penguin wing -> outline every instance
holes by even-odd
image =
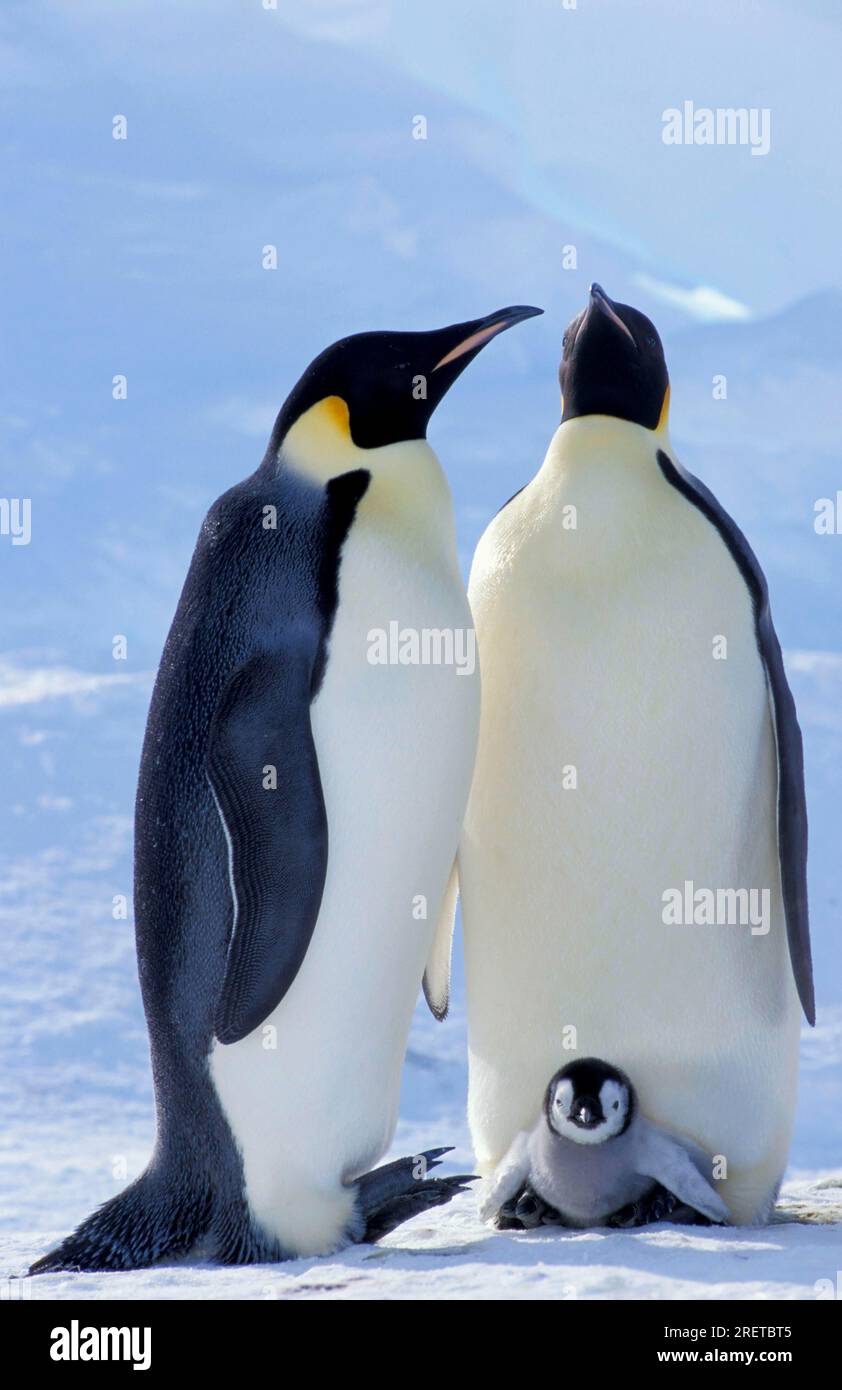
[[[715,1222],[729,1221],[729,1212],[721,1198],[693,1162],[688,1152],[679,1141],[648,1122],[641,1120],[635,1167],[640,1174],[656,1179],[667,1190],[686,1204]]]
[[[799,727],[794,700],[787,681],[779,642],[773,625],[765,576],[744,534],[706,486],[660,449],[656,455],[663,475],[717,529],[745,581],[753,604],[757,642],[769,689],[777,751],[778,779],[777,831],[780,868],[790,959],[801,1004],[809,1024],[815,1024],[815,1004],[809,926],[806,865],[808,834],[801,731]]]
[[[259,654],[235,671],[224,688],[212,720],[206,770],[227,837],[234,916],[223,986],[215,1017],[215,1035],[221,1043],[236,1043],[261,1024],[284,997],[304,960],[320,909],[328,859],[328,826],[310,720],[310,687],[312,660],[304,647],[291,645],[285,652]]]
[[[430,1011],[438,1021],[443,1021],[447,1014],[449,1002],[451,970],[452,942],[457,901],[459,892],[458,861],[454,860],[440,909],[437,924],[423,978],[423,992]]]
[[[497,1167],[493,1175],[483,1186],[480,1198],[479,1215],[482,1222],[493,1219],[505,1203],[516,1194],[530,1174],[529,1141],[530,1135],[528,1131],[521,1131],[515,1137],[509,1149]]]

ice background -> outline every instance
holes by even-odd
[[[563,330],[593,280],[652,315],[663,332],[672,379],[672,435],[682,461],[706,480],[743,527],[765,567],[805,737],[811,829],[810,876],[819,1027],[805,1031],[800,1107],[783,1212],[803,1219],[754,1231],[706,1232],[659,1226],[639,1233],[499,1236],[478,1226],[469,1199],[402,1229],[377,1248],[249,1271],[175,1267],[138,1274],[42,1278],[33,1297],[809,1297],[842,1266],[842,947],[838,930],[842,761],[842,537],[815,535],[814,502],[842,488],[842,283],[838,272],[841,189],[837,110],[842,21],[833,1],[580,1],[426,0],[423,6],[375,0],[282,0],[274,13],[259,1],[11,0],[0,15],[5,252],[0,260],[5,346],[0,382],[3,497],[32,497],[33,535],[27,547],[0,536],[1,971],[0,1044],[0,1270],[9,1277],[144,1167],[154,1134],[146,1036],[135,973],[132,919],[113,920],[113,895],[131,896],[131,818],[139,751],[153,674],[205,507],[259,461],[276,409],[312,355],[344,333],[375,327],[429,328],[519,302],[543,304],[546,317],[521,326],[484,351],[435,415],[430,435],[453,485],[464,568],[489,517],[538,467],[559,414],[555,373]],[[458,947],[453,1010],[441,1027],[418,1005],[405,1074],[396,1153],[450,1141],[460,1168],[468,1164],[463,993]],[[771,108],[772,149],[763,159],[740,147],[664,147],[660,112],[683,103]],[[128,400],[111,399],[113,374],[128,375]],[[128,140],[110,138],[114,114],[128,117]],[[261,269],[262,247],[278,246],[278,270]],[[715,373],[727,375],[728,400],[712,399]],[[128,637],[128,660],[111,658],[115,634]],[[412,139],[414,116],[427,117],[427,141]],[[562,268],[566,245],[577,247],[578,269]]]

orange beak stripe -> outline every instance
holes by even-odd
[[[470,335],[442,358],[433,369],[434,371],[456,360],[468,352],[483,345],[508,325],[506,321],[499,321]]]

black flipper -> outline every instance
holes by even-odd
[[[234,920],[223,987],[216,1014],[215,1035],[223,1045],[237,1042],[262,1023],[287,993],[304,959],[318,917],[327,867],[328,827],[310,719],[313,658],[304,641],[297,647],[290,642],[283,651],[258,655],[236,671],[222,693],[212,722],[207,763],[208,775],[228,839],[230,876],[234,901]]]
[[[476,1179],[475,1174],[429,1179],[426,1174],[440,1163],[443,1154],[451,1151],[447,1148],[439,1148],[401,1159],[365,1174],[357,1181],[358,1207],[364,1222],[363,1232],[358,1239],[365,1243],[373,1243],[408,1220],[424,1211],[447,1203]]]
[[[787,681],[779,642],[772,621],[766,580],[759,563],[743,533],[706,486],[660,449],[656,456],[663,475],[717,529],[746,583],[753,604],[757,644],[766,674],[772,705],[778,764],[778,845],[790,959],[801,1004],[809,1024],[815,1024],[815,1005],[809,927],[806,866],[808,835],[802,741],[794,700]]]

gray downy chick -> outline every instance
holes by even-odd
[[[545,1094],[543,1112],[531,1131],[520,1131],[484,1189],[480,1203],[480,1218],[493,1221],[523,1188],[553,1213],[543,1218],[574,1229],[611,1224],[639,1224],[659,1218],[681,1203],[716,1224],[728,1221],[728,1210],[708,1179],[710,1160],[701,1149],[658,1128],[640,1114],[633,1085],[623,1072],[599,1059],[576,1060],[554,1074]],[[636,1218],[611,1222],[611,1218],[628,1209],[635,1210]],[[678,1200],[663,1202],[664,1191]],[[537,1221],[511,1224],[541,1224]]]

